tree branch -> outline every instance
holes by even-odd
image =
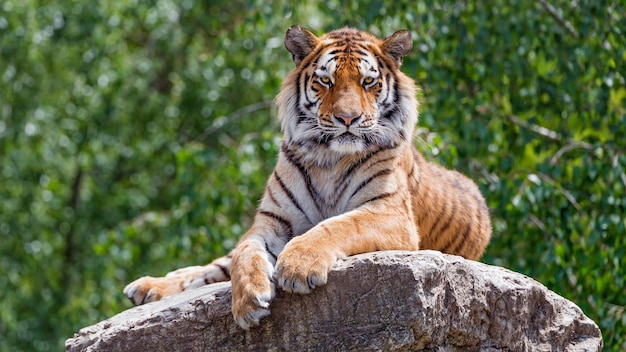
[[[533,124],[523,120],[516,116],[508,114],[504,116],[507,120],[519,126],[529,130],[546,138],[554,141],[561,142],[563,139],[559,133],[542,126]]]
[[[547,175],[540,173],[537,175],[545,182],[546,182],[555,188],[563,194],[566,199],[567,199],[578,212],[581,212],[581,207],[573,195],[560,184],[551,178]]]
[[[585,142],[576,142],[574,143],[568,144],[563,147],[557,151],[558,152],[554,154],[550,160],[550,165],[554,166],[564,154],[575,149],[579,149],[579,148],[587,150],[589,150],[593,149],[593,145],[589,143]]]
[[[578,38],[579,36],[577,32],[573,26],[561,16],[555,8],[549,3],[545,0],[537,0],[538,4],[539,2],[544,9],[544,10],[548,12],[551,16],[558,24],[566,29],[574,38]]]
[[[538,228],[542,231],[547,234],[549,233],[545,224],[538,218],[533,214],[529,212],[528,217],[529,221]]]
[[[75,243],[75,228],[76,220],[74,219],[69,221],[70,225],[65,236],[65,244],[63,262],[63,271],[61,275],[60,287],[65,287],[66,291],[70,289],[71,281],[70,268],[75,258]],[[83,176],[84,178],[84,171],[80,165],[77,165],[77,169],[71,184],[71,194],[68,203],[68,207],[76,214],[80,198]]]
[[[201,142],[203,141],[226,125],[243,117],[253,112],[273,107],[273,100],[266,100],[251,104],[240,109],[227,116],[222,116],[214,120],[211,126],[204,130],[203,133],[194,139],[194,142]]]

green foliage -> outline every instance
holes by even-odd
[[[131,306],[120,292],[126,283],[141,275],[160,275],[180,266],[200,264],[227,253],[247,227],[274,162],[279,135],[271,104],[282,79],[294,65],[282,45],[283,32],[295,22],[321,33],[347,24],[385,37],[401,27],[411,29],[415,38],[413,53],[405,59],[403,69],[423,87],[417,146],[430,158],[468,174],[479,183],[491,207],[495,234],[484,261],[525,273],[576,303],[602,327],[607,351],[626,350],[625,248],[626,218],[626,81],[626,5],[620,2],[595,1],[475,2],[451,1],[346,1],[306,2],[292,8],[287,2],[162,0],[148,3],[131,0],[104,2],[8,0],[0,4],[0,270],[0,350],[58,350],[71,333]]]

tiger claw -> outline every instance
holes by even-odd
[[[123,290],[124,295],[135,305],[140,305],[160,300],[165,297],[170,296],[183,290],[177,279],[173,277],[153,277],[145,276],[134,281],[128,284]]]
[[[314,286],[308,284],[309,279],[307,277],[307,284],[304,284],[301,280],[282,278],[278,280],[279,287],[285,291],[292,293],[307,294],[311,293]]]
[[[252,310],[245,314],[240,316],[234,316],[235,321],[243,330],[248,330],[252,327],[259,326],[261,319],[266,317],[270,314],[269,306],[269,302],[262,302],[266,307],[256,306],[258,307]]]
[[[269,292],[259,294],[249,301],[245,302],[233,301],[232,311],[233,317],[237,325],[238,325],[245,330],[249,330],[251,327],[258,326],[261,320],[270,314],[269,306],[275,295],[273,287]]]
[[[336,259],[336,258],[317,248],[311,249],[303,239],[296,238],[286,246],[284,250],[279,256],[276,266],[276,280],[278,287],[287,292],[303,294],[309,294],[315,288],[326,284],[328,271]]]
[[[140,305],[151,302],[160,300],[163,295],[157,287],[151,287],[146,284],[146,279],[142,278],[135,281],[129,284],[124,288],[123,292],[128,299],[135,305]]]

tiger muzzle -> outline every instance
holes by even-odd
[[[333,114],[333,117],[335,121],[346,126],[347,127],[358,124],[362,119],[362,114],[350,113],[341,113],[337,114]]]

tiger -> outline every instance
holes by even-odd
[[[270,176],[251,226],[230,253],[203,266],[192,266],[176,270],[163,277],[143,277],[127,285],[122,292],[137,306],[193,288],[230,279],[232,290],[232,315],[237,325],[246,330],[258,325],[262,319],[270,314],[270,305],[278,289],[291,293],[306,294],[327,283],[329,270],[338,259],[357,254],[376,251],[430,249],[479,261],[490,239],[492,230],[488,207],[477,185],[466,176],[426,160],[413,145],[414,133],[418,118],[417,85],[400,70],[403,59],[411,50],[413,41],[410,31],[401,30],[382,40],[365,31],[347,27],[335,30],[318,37],[308,29],[295,25],[287,30],[283,44],[291,54],[296,67],[285,77],[276,101],[282,134],[276,165]]]

